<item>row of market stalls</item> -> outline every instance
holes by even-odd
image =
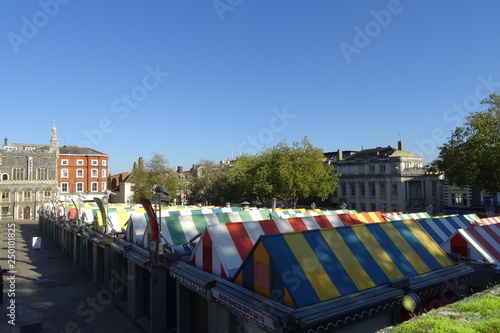
[[[140,205],[110,205],[103,209],[91,203],[77,207],[47,204],[41,214],[40,227],[99,285],[109,289],[109,281],[119,272],[128,276],[119,292],[113,291],[114,298],[135,318],[147,318],[150,332],[345,332],[355,330],[371,332],[406,320],[414,313],[447,304],[468,295],[471,287],[481,289],[499,281],[500,223],[492,219],[481,219],[474,215],[457,215],[432,217],[426,213],[392,213],[347,211],[242,209],[237,207],[163,207],[154,211]]]

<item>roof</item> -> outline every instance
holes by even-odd
[[[450,252],[459,254],[474,260],[487,262],[496,268],[496,270],[500,270],[500,223],[479,226],[463,229],[459,229],[456,234],[443,244],[443,249],[449,249]],[[463,241],[466,241],[466,248]]]
[[[451,216],[420,220],[417,221],[420,225],[431,237],[434,241],[440,245],[442,244],[449,238],[459,229],[469,228],[473,226],[471,222],[461,215],[457,215],[455,216]]]
[[[500,223],[500,216],[497,216],[493,217],[483,218],[473,221],[478,225],[486,225],[491,224]]]
[[[261,236],[233,280],[245,288],[290,306],[298,308],[341,297],[386,284],[403,277],[413,277],[454,265],[444,252],[419,226],[417,222],[409,220],[354,225],[341,227]]]
[[[188,243],[193,249],[198,242],[198,238],[208,225],[234,222],[257,221],[261,220],[272,219],[268,210],[250,210],[248,211],[230,212],[226,213],[206,214],[181,215],[173,216],[162,216],[160,221],[161,229],[161,235],[165,242],[176,249],[182,255],[190,255],[192,249],[185,246]],[[145,236],[151,232],[149,225],[145,232]]]
[[[374,212],[357,213],[349,214],[339,214],[338,216],[343,222],[343,224],[348,225],[364,223],[374,223],[390,221],[380,212],[376,211]]]
[[[309,217],[254,221],[237,223],[238,222],[214,225],[208,225],[195,248],[189,262],[194,265],[210,273],[226,278],[232,278],[243,262],[246,258],[261,235],[266,235],[290,232],[334,227],[343,225],[342,221],[336,216],[332,215],[327,216],[321,215]]]
[[[416,220],[423,219],[429,219],[432,217],[426,212],[419,212],[417,213],[410,213],[406,214],[402,213],[398,214],[384,214],[384,216],[390,220],[401,220],[412,219]]]
[[[97,155],[108,156],[108,155],[98,151],[90,148],[86,148],[75,146],[62,146],[64,147],[59,147],[59,154],[62,155]]]

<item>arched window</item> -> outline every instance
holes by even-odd
[[[32,199],[32,190],[30,189],[26,189],[22,191],[22,201],[31,201]]]
[[[24,168],[20,167],[15,167],[17,168],[13,168],[13,175],[12,179],[15,180],[24,180]]]
[[[48,178],[48,172],[47,168],[43,167],[39,167],[41,168],[37,168],[36,175],[36,179],[39,180],[47,180]]]
[[[52,192],[51,189],[44,189],[42,193],[42,200],[45,201],[50,200],[51,196],[52,196]]]
[[[0,200],[3,202],[9,202],[10,200],[10,191],[8,190],[3,190],[1,193],[1,198]]]
[[[2,173],[1,179],[4,180],[8,180],[9,179],[9,175],[5,173],[3,175]]]

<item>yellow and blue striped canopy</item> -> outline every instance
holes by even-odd
[[[386,284],[393,280],[404,277],[412,277],[454,265],[444,252],[422,229],[415,220],[407,220],[354,225],[342,227],[261,236],[245,261],[235,275],[234,282],[248,289],[293,307],[299,308]]]

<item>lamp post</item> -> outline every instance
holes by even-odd
[[[170,194],[169,193],[164,187],[160,186],[156,186],[153,191],[159,195],[153,198],[155,202],[157,205],[159,220],[159,230],[161,233],[161,202],[163,201],[168,203],[169,201],[170,200],[166,198],[162,199],[160,195],[163,194],[168,196]]]

